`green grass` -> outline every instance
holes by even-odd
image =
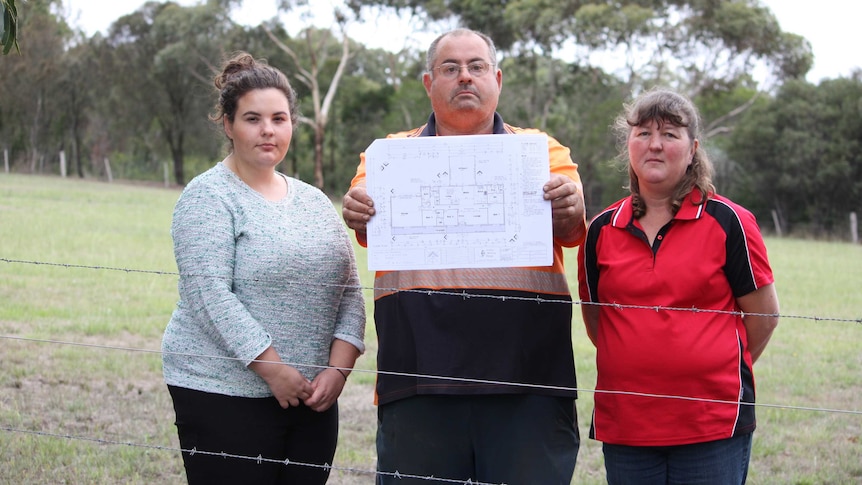
[[[171,215],[179,190],[0,173],[0,457],[0,483],[185,483],[179,453],[136,445],[177,448],[171,403],[161,377],[159,346],[162,332],[176,301],[176,271],[169,231]],[[862,245],[782,239],[766,240],[776,275],[783,317],[771,343],[755,368],[759,404],[862,411],[862,324],[852,320],[862,318]],[[759,426],[755,436],[750,478],[753,484],[838,484],[862,482],[862,415],[759,406]],[[370,290],[365,290],[369,316],[366,354],[361,357],[341,400],[341,432],[335,466],[370,471],[375,467],[374,435],[376,423],[372,397],[376,351]],[[594,349],[586,337],[576,305],[572,336],[581,391],[578,407],[582,443],[574,484],[604,484],[600,443],[587,439],[595,380]],[[335,470],[330,483],[373,484],[372,474]],[[366,251],[356,248],[363,286],[370,289],[373,277],[366,270]],[[567,251],[569,282],[576,282],[575,251]]]

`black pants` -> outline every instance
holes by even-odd
[[[512,395],[421,395],[402,399],[379,406],[377,439],[378,467],[377,485],[429,485],[442,483],[443,479],[463,483],[477,482],[516,485],[569,485],[572,480],[580,443],[574,398],[516,394]],[[429,480],[430,475],[441,480]]]
[[[180,444],[187,477],[189,484],[228,484],[253,483],[257,485],[272,484],[326,484],[330,470],[323,465],[332,463],[336,447],[338,428],[337,404],[321,414],[303,405],[282,410],[275,398],[243,398],[203,392],[172,386],[167,386],[173,400]],[[255,460],[259,456],[265,460],[277,460],[281,463]],[[211,455],[215,453],[237,456]]]

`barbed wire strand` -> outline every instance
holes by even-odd
[[[774,317],[785,319],[811,320],[817,322],[833,322],[862,324],[862,317],[854,318],[825,317],[814,315],[802,315],[743,312],[728,310],[672,307],[657,305],[638,305],[618,303],[596,302],[591,302],[566,299],[551,299],[538,297],[507,296],[488,294],[474,294],[463,291],[447,291],[423,289],[407,289],[319,283],[278,281],[282,284],[300,284],[306,286],[330,287],[348,289],[357,289],[365,291],[379,291],[395,293],[415,293],[431,295],[435,294],[469,299],[476,298],[534,302],[542,304],[588,305],[613,307],[619,309],[632,309],[656,311],[664,310],[678,312],[711,313],[728,315]],[[147,270],[116,267],[49,262],[4,258],[0,258],[0,262],[11,264],[22,264],[48,266],[76,269],[100,270],[179,277],[181,273],[158,270]],[[221,278],[219,276],[200,274],[190,274],[186,277]],[[259,282],[268,280],[256,278],[248,278],[244,280]]]
[[[255,456],[241,455],[223,452],[215,452],[202,450],[177,448],[169,446],[146,444],[72,435],[67,435],[56,433],[7,427],[0,424],[0,431],[33,435],[44,437],[90,442],[105,445],[125,446],[163,451],[186,453],[193,456],[197,454],[213,456],[222,458],[239,459],[254,461],[258,464],[266,463],[279,464],[287,466],[291,465],[353,473],[390,476],[399,479],[433,480],[438,482],[477,485],[506,485],[500,484],[460,479],[455,479],[409,474],[396,471],[392,472],[360,469],[329,464],[317,464],[291,460],[288,458],[281,460],[265,458],[261,455]]]
[[[619,390],[607,390],[503,381],[452,376],[443,376],[390,371],[352,368],[293,362],[275,362],[265,361],[271,364],[287,365],[299,368],[335,369],[361,373],[377,374],[420,379],[439,380],[517,388],[552,391],[575,392],[583,392],[597,394],[610,394],[663,399],[670,399],[720,404],[753,406],[792,410],[857,415],[862,415],[862,410],[852,410],[776,404],[756,403],[686,396]],[[104,345],[4,335],[0,335],[0,340],[12,340],[93,348],[97,349],[180,356],[180,357],[197,358],[246,362],[243,358],[189,353]],[[252,362],[263,362],[254,359]]]

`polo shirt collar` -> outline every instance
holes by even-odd
[[[419,136],[436,136],[436,118],[435,113],[432,112],[425,126]],[[506,134],[505,125],[500,115],[495,112],[494,115],[494,119],[493,134]]]
[[[702,217],[705,209],[706,204],[696,204],[692,201],[700,198],[700,194],[695,188],[687,196],[680,209],[674,217],[674,220],[695,220]],[[623,200],[614,212],[612,219],[612,226],[620,228],[626,228],[633,218],[632,197],[630,196]]]

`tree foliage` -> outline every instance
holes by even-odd
[[[738,190],[736,196],[745,201],[764,218],[774,210],[784,228],[792,230],[796,228],[808,233],[819,234],[832,233],[844,222],[847,212],[862,210],[862,73],[857,73],[853,78],[829,80],[815,86],[798,80],[783,85],[774,98],[754,108],[741,122],[733,134],[727,153],[743,168],[745,185]]]
[[[550,53],[573,44],[583,53],[623,51],[626,55],[625,78],[632,87],[656,82],[673,83],[693,95],[716,79],[741,79],[759,62],[766,63],[779,80],[803,77],[812,66],[813,58],[810,44],[799,36],[783,32],[773,14],[756,0],[631,0],[627,1],[539,0],[439,0],[429,1],[407,0],[348,0],[348,4],[358,15],[367,8],[384,7],[408,11],[429,21],[456,17],[462,25],[488,33],[502,51],[513,52],[536,49],[543,53]]]
[[[623,194],[622,188],[626,180],[613,162],[616,153],[613,139],[608,129],[626,98],[623,82],[598,69],[572,64],[530,52],[525,52],[504,60],[501,66],[504,72],[503,89],[499,110],[510,123],[541,128],[571,147],[573,160],[578,163],[590,215],[594,214]]]
[[[786,229],[836,233],[848,211],[860,209],[860,75],[812,85],[801,80],[811,65],[811,48],[803,38],[782,31],[770,12],[754,0],[643,0],[622,2],[526,0],[495,2],[463,0],[350,0],[349,5],[359,15],[368,7],[410,10],[426,20],[451,19],[492,34],[502,51],[503,89],[499,111],[512,124],[543,129],[570,148],[583,179],[589,215],[625,194],[627,175],[615,161],[616,149],[608,128],[627,100],[640,90],[659,83],[688,93],[700,107],[708,134],[704,141],[716,166],[718,190],[750,206],[763,219],[776,210]],[[18,18],[22,55],[0,56],[0,70],[8,75],[0,85],[0,145],[17,171],[56,173],[61,149],[67,154],[78,177],[105,177],[107,158],[115,177],[161,181],[168,166],[172,180],[181,185],[226,155],[224,132],[209,119],[217,96],[211,80],[225,57],[242,49],[284,71],[297,90],[304,123],[299,124],[281,171],[318,185],[333,196],[343,193],[355,172],[359,155],[374,139],[425,123],[431,108],[421,82],[424,52],[371,49],[348,37],[337,26],[285,25],[277,18],[253,28],[233,23],[229,11],[243,0],[209,0],[187,7],[171,2],[150,1],[112,24],[108,32],[88,37],[67,25],[57,0],[29,0]],[[278,0],[293,21],[305,22],[310,3],[306,0]],[[759,85],[750,72],[757,63],[770,67],[774,84]],[[623,68],[609,70],[600,56],[611,51],[627,54]]]

